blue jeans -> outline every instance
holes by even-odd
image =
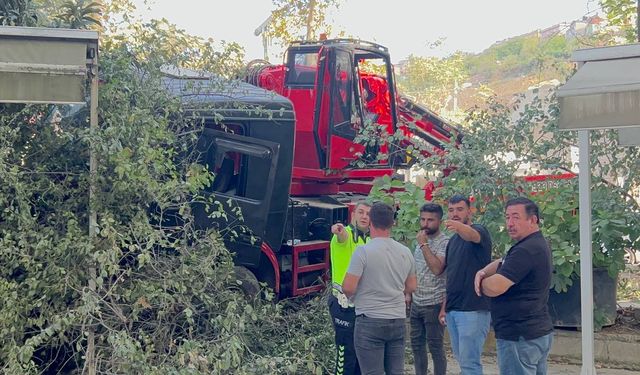
[[[355,349],[358,360],[360,366],[361,374],[366,375],[404,375],[404,370],[405,324],[405,319],[383,319],[371,318],[364,316],[357,316],[354,335]]]
[[[518,341],[513,341],[501,339],[497,339],[497,351],[499,368],[501,374],[517,375],[547,375],[547,360],[553,340],[553,334],[549,334],[529,341],[521,337]]]
[[[446,315],[446,320],[452,348],[453,354],[460,366],[462,375],[483,375],[481,359],[484,343],[489,330],[490,320],[490,311],[449,311]]]

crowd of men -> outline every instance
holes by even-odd
[[[505,227],[514,243],[504,257],[491,261],[492,243],[490,234],[483,225],[472,222],[471,204],[467,197],[457,194],[448,199],[446,221],[443,208],[436,203],[425,203],[420,210],[420,231],[416,234],[417,245],[414,251],[391,238],[395,209],[387,204],[361,202],[356,205],[350,225],[334,224],[331,229],[332,291],[328,302],[334,328],[337,353],[335,374],[404,374],[405,323],[408,316],[410,324],[410,339],[416,375],[427,375],[429,351],[431,355],[434,375],[444,375],[448,367],[444,345],[444,332],[448,331],[453,355],[464,375],[483,374],[481,356],[490,325],[494,328],[500,373],[506,375],[541,375],[547,373],[547,358],[551,347],[553,326],[547,307],[552,269],[550,249],[539,228],[540,216],[538,206],[530,199],[519,197],[505,203]]]

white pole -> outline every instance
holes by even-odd
[[[581,375],[595,375],[594,356],[593,298],[592,244],[591,221],[591,194],[590,187],[591,183],[589,130],[578,130],[579,146],[579,180],[580,258],[581,302],[581,322],[582,344],[582,364]]]

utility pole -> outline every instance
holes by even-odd
[[[254,34],[256,36],[261,36],[263,45],[263,50],[264,60],[269,61],[268,48],[269,38],[267,34],[267,30],[272,20],[273,16],[269,15],[265,21],[255,29]]]
[[[637,41],[640,42],[640,0],[637,0],[637,17],[636,21],[637,25],[636,32],[637,30]]]
[[[313,21],[315,8],[316,4],[316,0],[310,0],[309,3],[308,15],[307,20],[307,27],[306,40],[308,41],[313,39],[314,38],[314,34]]]

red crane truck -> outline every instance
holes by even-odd
[[[199,75],[167,76],[167,86],[186,101],[194,114],[205,119],[205,129],[198,143],[203,162],[216,174],[208,192],[226,205],[227,219],[211,218],[203,205],[194,207],[196,221],[200,227],[227,226],[239,223],[248,231],[227,240],[227,245],[235,254],[235,262],[248,288],[254,287],[258,280],[267,283],[280,297],[297,296],[321,290],[330,268],[329,248],[330,226],[336,222],[348,222],[350,208],[369,193],[375,178],[393,174],[406,160],[406,155],[385,144],[366,146],[355,141],[358,131],[373,120],[392,134],[400,127],[409,136],[422,140],[429,153],[443,152],[443,143],[458,139],[462,134],[430,111],[397,94],[392,64],[387,48],[373,43],[347,39],[293,43],[288,49],[283,65],[253,64],[248,69],[245,81],[223,90],[193,90],[197,83],[208,80]],[[381,161],[374,156],[381,152],[390,156]]]

